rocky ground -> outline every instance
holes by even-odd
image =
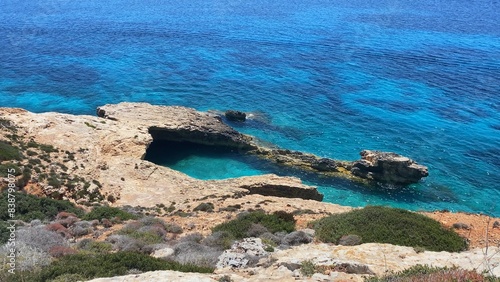
[[[307,223],[333,213],[347,212],[353,208],[318,201],[321,197],[314,187],[305,185],[297,178],[268,175],[212,181],[197,180],[177,171],[156,165],[143,159],[147,149],[153,138],[171,139],[179,141],[195,139],[209,145],[226,145],[244,151],[254,146],[251,137],[242,135],[228,127],[215,115],[181,107],[159,107],[141,103],[123,103],[101,107],[98,112],[99,117],[70,115],[55,113],[34,114],[21,109],[0,108],[0,115],[5,120],[0,127],[0,140],[22,143],[32,142],[54,146],[58,151],[46,153],[46,159],[40,163],[40,172],[33,172],[25,190],[30,193],[42,196],[53,195],[74,201],[82,205],[90,205],[94,202],[106,202],[115,206],[144,206],[148,212],[180,225],[189,233],[209,234],[212,227],[235,217],[238,212],[253,209],[262,209],[269,212],[282,210],[294,213],[298,229],[307,228]],[[416,264],[431,264],[437,266],[458,266],[468,269],[484,270],[486,266],[499,266],[500,228],[493,228],[494,222],[500,220],[482,215],[444,212],[423,213],[437,220],[447,227],[455,225],[459,233],[470,241],[471,250],[460,254],[452,253],[417,252],[412,248],[380,244],[365,244],[358,246],[335,246],[316,242],[274,252],[271,257],[261,262],[257,268],[240,270],[220,269],[210,275],[162,271],[116,278],[97,279],[92,281],[217,281],[226,275],[237,281],[290,281],[303,280],[326,281],[361,281],[367,273],[383,274],[388,271],[397,271]],[[316,274],[309,278],[299,276],[292,266],[304,260],[312,260],[319,265],[345,265],[344,269],[326,269],[323,274]],[[39,177],[45,172],[59,178],[64,183],[56,187]],[[214,206],[212,212],[193,212],[194,207],[202,203],[210,203]],[[421,177],[424,169],[410,160],[401,158]],[[100,200],[90,197],[94,191],[103,196]],[[357,269],[354,273],[346,273],[347,266]],[[495,267],[493,272],[500,277],[500,267]],[[78,191],[83,191],[80,198],[73,197]],[[103,240],[113,229],[98,238]],[[289,152],[280,156],[288,158]],[[74,181],[74,175],[81,178]],[[73,181],[74,185],[64,185]],[[370,161],[375,162],[370,154]]]

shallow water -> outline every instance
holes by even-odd
[[[401,189],[361,187],[338,180],[326,180],[304,175],[305,180],[319,187],[326,201],[347,205],[383,204],[414,209],[444,209],[500,215],[500,98],[500,2],[496,1],[372,1],[244,1],[145,1],[123,0],[99,1],[35,0],[31,1],[1,0],[0,8],[0,106],[22,107],[35,112],[57,111],[78,114],[93,114],[98,105],[123,101],[142,101],[165,105],[184,105],[203,110],[232,108],[255,113],[255,120],[244,124],[231,124],[238,129],[283,147],[340,159],[359,159],[358,152],[364,149],[389,150],[408,156],[430,167],[430,176],[420,183]],[[298,172],[278,170],[250,163],[245,159],[203,154],[189,149],[181,159],[168,165],[201,179],[234,177],[270,171],[285,174]]]

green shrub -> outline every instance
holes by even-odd
[[[41,150],[45,152],[45,153],[58,152],[58,151],[54,146],[50,145],[42,144],[38,144],[38,146],[40,149]]]
[[[4,164],[0,164],[0,177],[4,178],[8,177],[9,171],[12,171],[13,168],[14,172],[15,173],[11,173],[16,176],[23,174],[22,173],[22,171],[20,167],[13,163],[6,163]]]
[[[96,219],[100,220],[104,218],[111,219],[115,217],[117,217],[122,220],[136,219],[138,217],[137,216],[130,213],[124,211],[118,208],[114,207],[102,206],[98,206],[100,207],[93,207],[92,211],[85,215],[83,219],[88,220],[92,220]]]
[[[16,200],[16,211],[14,219],[21,220],[28,222],[34,219],[47,220],[53,220],[57,214],[62,211],[73,213],[79,216],[83,216],[83,210],[80,209],[74,206],[71,202],[63,200],[56,200],[49,198],[40,198],[32,195],[21,193],[13,193]],[[0,220],[5,221],[10,219],[7,210],[7,193],[0,193]]]
[[[316,273],[316,266],[312,261],[308,260],[304,261],[302,261],[301,264],[300,270],[303,276],[310,277],[315,273]]]
[[[453,268],[441,267],[433,267],[425,265],[416,265],[408,269],[381,277],[373,277],[365,278],[365,282],[431,282],[454,281],[482,282],[486,281],[499,282],[500,279],[495,277],[487,276],[480,274],[473,270],[465,270],[454,267]]]
[[[85,280],[101,277],[109,277],[125,275],[130,269],[138,270],[143,272],[161,270],[172,270],[184,272],[191,272],[212,273],[214,269],[206,267],[201,267],[194,265],[177,263],[156,258],[143,254],[131,252],[117,252],[119,253],[101,254],[78,254],[65,256],[48,266],[33,274],[21,273],[6,276],[5,282],[23,281],[38,282],[50,281],[62,276],[71,277],[79,277]],[[22,280],[18,277],[23,275],[30,278]]]
[[[206,202],[208,203],[202,203],[197,206],[193,209],[193,211],[197,211],[212,212],[214,208],[214,205],[212,203]]]
[[[293,215],[288,216],[281,212],[276,212],[272,214],[267,214],[261,211],[255,211],[255,212],[240,214],[237,219],[232,220],[228,222],[215,226],[212,230],[214,232],[221,231],[225,231],[231,234],[234,238],[239,239],[245,238],[247,233],[252,226],[252,224],[260,224],[269,230],[269,232],[274,233],[280,231],[284,231],[288,233],[295,230],[295,220],[293,219]]]
[[[102,242],[94,241],[90,239],[84,239],[78,243],[78,248],[85,251],[98,254],[107,253],[111,252],[113,248],[112,244],[111,244],[107,242]]]
[[[357,235],[361,237],[364,243],[386,243],[398,245],[417,247],[421,247],[431,251],[447,251],[456,252],[465,250],[468,247],[466,241],[453,231],[442,227],[440,223],[423,215],[400,209],[374,206],[370,206],[362,209],[355,210],[345,213],[332,215],[321,219],[312,223],[313,227],[316,231],[316,237],[322,241],[338,244],[341,237],[345,235]]]
[[[13,146],[8,143],[4,141],[0,141],[0,163],[1,161],[12,160],[21,160],[22,156],[18,148]]]

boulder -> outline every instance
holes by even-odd
[[[251,260],[255,260],[257,258],[261,258],[268,255],[268,252],[264,250],[264,245],[260,238],[246,238],[242,240],[237,242],[232,245],[231,249],[227,250],[219,257],[219,261],[217,263],[216,268],[245,268],[251,264]]]
[[[240,122],[244,122],[246,119],[246,115],[244,112],[232,110],[229,110],[225,112],[225,116],[228,120],[233,121]]]
[[[383,152],[379,151],[363,150],[360,154],[362,158],[358,161],[355,161],[351,169],[351,173],[356,176],[380,182],[403,185],[419,182],[424,177],[428,176],[428,168],[425,166],[417,164],[414,160],[391,152]]]

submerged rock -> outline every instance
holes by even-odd
[[[246,113],[239,111],[231,110],[229,110],[225,112],[225,116],[228,120],[233,121],[242,122],[246,120]]]
[[[406,184],[415,183],[424,177],[428,176],[428,168],[425,166],[417,164],[414,160],[391,152],[383,152],[379,151],[363,150],[360,154],[362,159],[353,163],[353,166],[350,171],[353,175],[368,179],[387,183],[400,184]]]

